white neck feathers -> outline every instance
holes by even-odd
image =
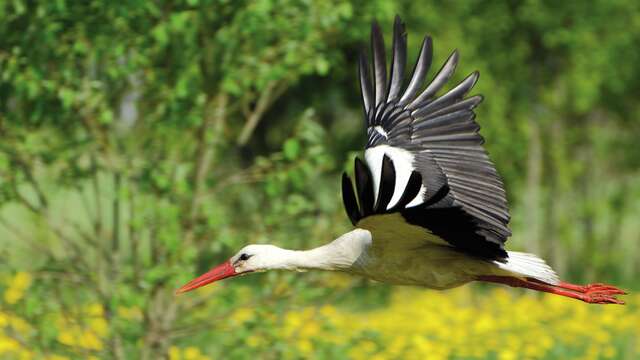
[[[280,269],[304,271],[310,269],[333,270],[345,270],[354,266],[357,262],[362,261],[366,256],[366,251],[371,242],[371,235],[369,231],[361,229],[356,229],[341,236],[330,243],[313,249],[300,251],[275,248],[269,264],[265,264],[265,270],[272,269]]]

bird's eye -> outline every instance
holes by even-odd
[[[244,253],[242,254],[241,254],[238,260],[244,261],[249,259],[251,256],[245,253]]]

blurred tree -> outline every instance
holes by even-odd
[[[105,352],[119,358],[139,357],[153,360],[166,353],[174,331],[185,334],[191,323],[183,317],[205,300],[197,297],[178,304],[172,290],[195,273],[192,266],[200,261],[202,269],[252,236],[275,223],[296,216],[299,224],[289,230],[304,228],[304,214],[313,220],[319,208],[310,206],[312,189],[302,189],[324,169],[333,168],[331,159],[324,154],[322,129],[313,124],[313,113],[306,114],[297,130],[285,130],[283,151],[244,165],[238,158],[238,149],[250,141],[260,121],[278,99],[304,75],[326,75],[335,59],[341,56],[339,42],[350,26],[355,4],[326,1],[181,1],[173,3],[137,2],[115,5],[99,1],[34,3],[20,0],[0,5],[1,97],[0,193],[4,204],[15,204],[2,218],[2,224],[27,250],[31,270],[42,274],[43,295],[53,299],[52,290],[63,294],[49,304],[62,312],[84,301],[99,301],[112,336]],[[118,308],[136,307],[143,309],[143,321],[137,329],[122,328]],[[266,196],[234,194],[230,186],[264,180]],[[38,224],[39,232],[25,231],[25,224]],[[62,328],[56,338],[65,345]],[[359,26],[364,27],[368,20],[360,19]],[[84,315],[66,312],[70,318]],[[43,339],[43,347],[52,339]]]

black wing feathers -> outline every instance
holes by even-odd
[[[374,209],[373,204],[375,202],[371,176],[368,166],[357,157],[355,161],[355,169],[357,198],[350,179],[345,172],[342,177],[342,189],[343,201],[347,214],[353,225],[356,225],[361,219],[374,214],[385,214],[404,210],[409,203],[418,195],[422,185],[422,177],[418,172],[413,171],[398,202],[392,208],[387,209],[388,205],[394,194],[395,189],[396,173],[393,163],[389,157],[385,155],[383,158],[380,185],[378,193],[378,200]],[[449,191],[446,186],[441,191]]]
[[[342,180],[342,192],[343,202],[347,215],[354,227],[360,218],[359,210],[357,201],[355,193],[352,185],[351,180],[346,173],[343,173]]]
[[[406,108],[413,110],[418,108],[435,95],[446,83],[455,71],[458,60],[458,52],[454,51],[450,56],[431,82],[427,86],[420,95],[413,100]]]
[[[361,92],[363,101],[363,106],[365,114],[365,117],[368,117],[370,113],[373,106],[373,96],[370,79],[369,72],[369,65],[366,56],[364,53],[360,55],[359,62],[359,72],[361,88]]]
[[[389,212],[399,211],[406,208],[407,205],[418,195],[422,185],[422,177],[419,172],[413,171],[411,174],[406,187],[402,195],[397,203],[395,204],[393,208],[389,209]]]
[[[429,229],[432,233],[449,242],[461,250],[479,257],[500,260],[507,258],[507,254],[500,242],[486,241],[486,236],[490,236],[490,234],[485,234],[477,229],[477,220],[471,215],[459,207],[451,207],[447,208],[430,208],[426,210],[422,209],[414,208],[409,209],[403,212],[403,216],[409,223],[422,226]]]
[[[420,53],[412,74],[411,80],[399,102],[399,105],[404,106],[414,97],[422,86],[427,73],[431,65],[433,53],[432,42],[432,37],[426,36],[423,41]]]
[[[377,211],[385,211],[391,200],[393,196],[395,188],[396,180],[396,174],[394,166],[390,158],[386,155],[383,156],[382,165],[380,183],[377,202],[375,209]]]
[[[386,78],[387,78],[386,59],[383,36],[377,22],[374,22],[372,26],[371,36],[372,50],[373,54],[374,78],[375,108],[377,109],[379,105],[383,104],[386,100],[387,83]]]
[[[373,214],[373,207],[374,203],[373,194],[373,180],[368,167],[360,159],[356,157],[355,162],[355,171],[356,187],[359,201],[361,218]]]
[[[432,119],[438,116],[452,113],[458,111],[465,111],[470,112],[483,100],[483,96],[477,95],[471,97],[439,109],[422,117],[422,120]]]
[[[472,88],[478,80],[479,74],[477,71],[470,75],[454,88],[452,89],[442,96],[430,102],[416,111],[413,115],[416,119],[423,117],[423,114],[428,114],[433,113],[445,107],[460,101]]]
[[[449,192],[449,188],[447,184],[445,184],[430,198],[426,201],[423,204],[424,207],[429,207],[439,202],[444,199]]]
[[[406,43],[407,36],[404,25],[401,21],[399,17],[396,17],[394,24],[393,51],[391,65],[391,75],[389,83],[387,102],[394,102],[400,95],[402,89],[405,69],[406,61],[407,44]]]
[[[356,161],[356,186],[359,202],[358,214],[362,217],[381,212],[399,211],[410,222],[440,235],[451,244],[479,256],[502,258],[507,255],[501,247],[511,233],[507,225],[510,218],[502,181],[482,145],[484,140],[478,132],[480,128],[475,119],[474,109],[482,100],[481,95],[465,98],[478,80],[479,74],[475,71],[450,90],[438,95],[454,73],[459,59],[458,51],[454,51],[428,84],[424,83],[432,62],[433,48],[431,38],[425,37],[410,79],[403,90],[407,40],[404,23],[396,16],[394,26],[390,74],[388,80],[383,36],[377,23],[372,24],[371,45],[373,56],[372,68],[367,62],[366,56],[362,55],[359,66],[362,96],[367,126],[367,148],[385,145],[410,153],[413,158],[412,172],[400,200],[390,210],[385,210],[392,198],[390,173],[395,171],[392,160],[384,156],[380,176],[378,199],[374,199],[373,178],[367,166],[361,160]],[[418,196],[422,188],[422,203],[407,210],[406,206]],[[351,198],[348,213],[354,214]]]

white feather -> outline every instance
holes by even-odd
[[[386,131],[380,126],[375,126],[374,129],[376,131],[386,139],[388,138],[388,135]]]
[[[409,151],[387,145],[380,145],[370,148],[365,151],[365,160],[371,170],[373,181],[374,197],[377,202],[382,165],[382,159],[385,154],[392,160],[395,169],[396,179],[394,193],[387,207],[388,210],[393,207],[400,199],[407,185],[410,175],[415,169],[413,165],[414,156]],[[423,185],[419,193],[406,207],[418,205],[423,202],[423,195],[426,190]]]
[[[494,263],[501,269],[521,276],[534,278],[549,284],[558,284],[559,278],[553,269],[542,259],[533,254],[518,252],[508,251],[508,259],[506,263],[496,262]]]
[[[424,202],[424,198],[426,191],[426,187],[423,185],[422,185],[420,190],[415,198],[404,207],[408,208],[422,204]]]

